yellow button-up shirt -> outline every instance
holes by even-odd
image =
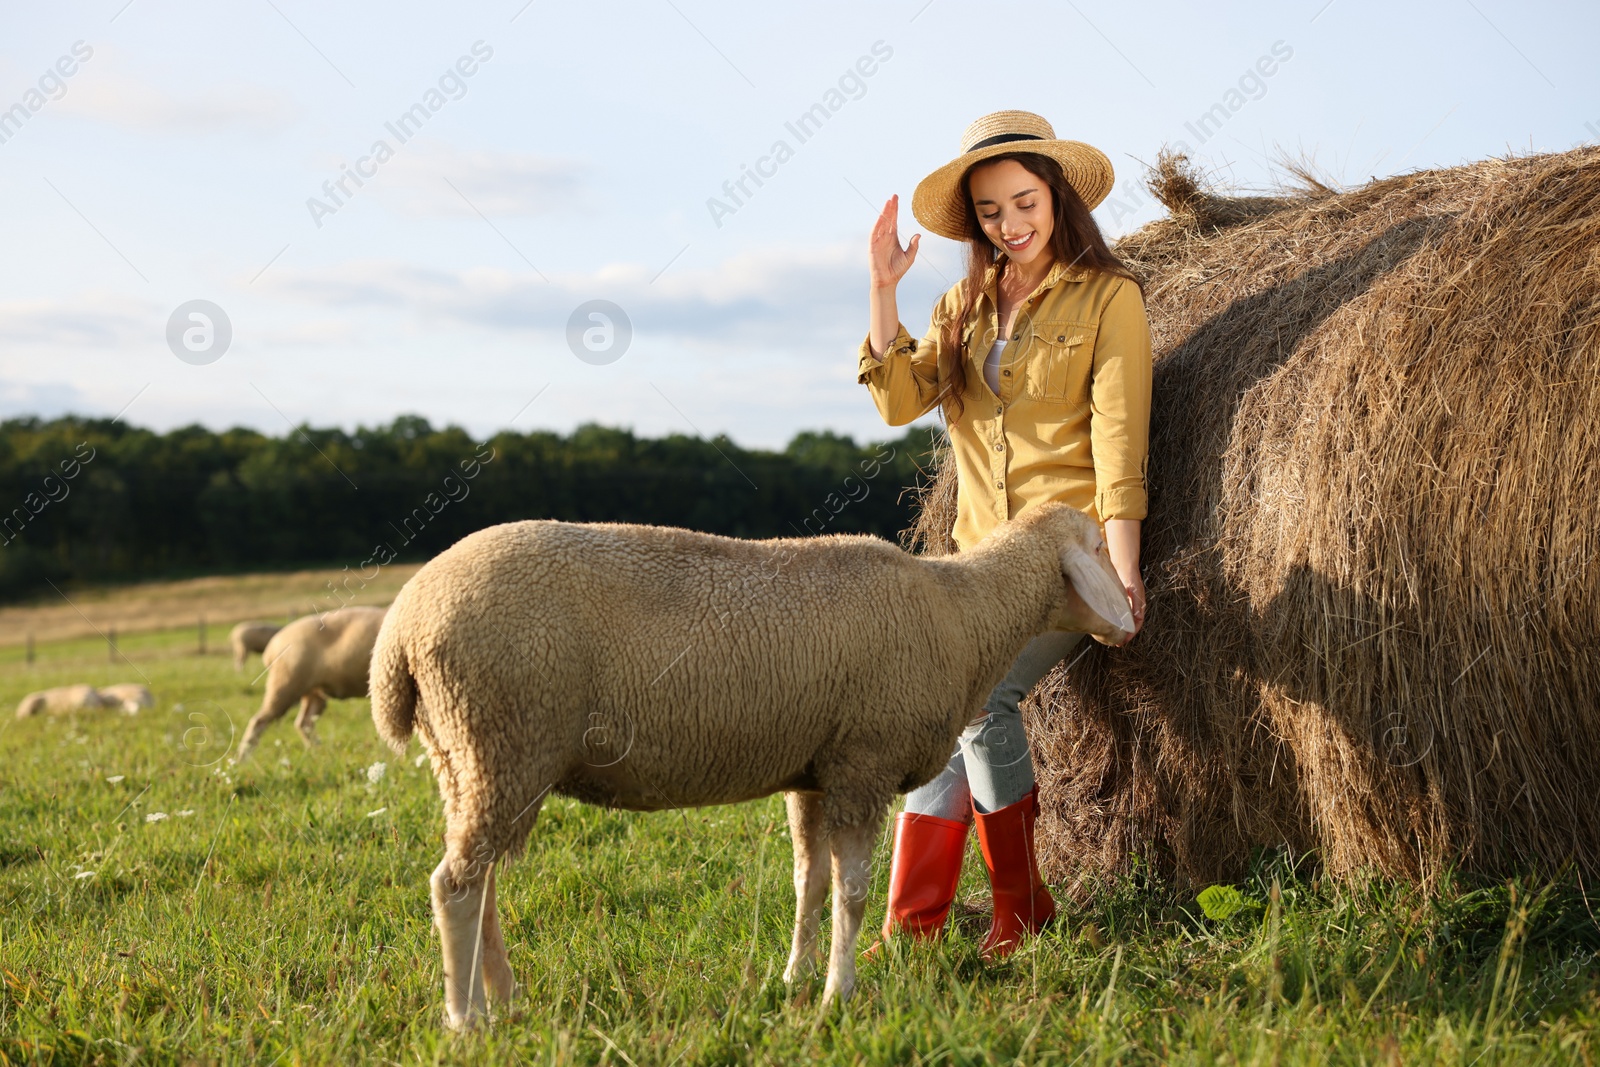
[[[958,501],[954,540],[963,550],[972,547],[1002,522],[1041,502],[1064,501],[1103,522],[1108,519],[1143,519],[1147,513],[1146,476],[1152,370],[1150,332],[1138,286],[1121,277],[1057,262],[1015,315],[1011,336],[1001,354],[998,397],[985,382],[982,365],[998,334],[997,268],[991,267],[965,332],[966,389],[962,414],[948,430],[958,478]],[[934,409],[939,397],[939,359],[945,323],[960,313],[962,285],[951,288],[936,305],[929,330],[918,342],[902,326],[881,361],[872,355],[869,340],[859,348],[859,375],[888,425],[904,425]]]

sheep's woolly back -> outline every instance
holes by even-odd
[[[735,802],[789,788],[819,790],[830,826],[859,826],[880,817],[893,794],[929,780],[947,761],[956,736],[1020,649],[1070,602],[1061,560],[1065,547],[1099,541],[1093,522],[1065,507],[1044,510],[997,533],[980,549],[951,561],[921,560],[873,537],[843,536],[756,542],[656,527],[521,521],[471,534],[422,568],[401,590],[380,633],[371,679],[374,721],[383,739],[400,748],[415,726],[434,766],[445,805],[451,861],[469,867],[475,855],[515,852],[542,797],[552,790],[604,805],[652,809]]]
[[[302,617],[285,626],[273,636],[262,653],[272,685],[289,687],[301,694],[319,688],[329,697],[341,699],[366,695],[373,648],[387,609],[378,607],[352,606],[329,612]]]
[[[262,652],[275,634],[283,628],[275,623],[252,622],[241,622],[233,627],[230,633],[230,646],[237,652]]]
[[[86,684],[76,684],[57,687],[29,694],[20,701],[16,710],[16,718],[27,718],[42,712],[57,714],[80,710],[94,709],[113,705],[114,701],[104,699],[94,687]]]

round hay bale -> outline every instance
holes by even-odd
[[[1329,874],[1363,870],[1428,881],[1446,866],[1485,874],[1574,864],[1587,875],[1600,871],[1600,522],[1600,148],[1392,176],[1343,193],[1313,182],[1274,198],[1208,194],[1181,157],[1163,154],[1150,183],[1173,213],[1121,240],[1116,250],[1144,279],[1156,354],[1149,516],[1143,530],[1149,625],[1126,650],[1093,649],[1046,680],[1028,707],[1042,791],[1041,856],[1049,878],[1066,883],[1146,862],[1190,884],[1236,878],[1260,845],[1315,851]],[[954,470],[944,467],[912,532],[922,547],[948,550]]]

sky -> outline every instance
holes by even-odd
[[[1345,187],[1405,171],[1600,141],[1600,5],[1578,2],[1310,0],[1226,4],[962,3],[940,0],[742,4],[696,0],[314,3],[304,0],[0,2],[0,195],[9,210],[0,256],[0,416],[96,414],[158,429],[378,425],[406,412],[485,434],[599,422],[645,433],[727,434],[745,447],[779,447],[801,429],[890,437],[853,371],[867,319],[866,235],[888,196],[902,195],[901,239],[919,231],[908,207],[917,180],[955,156],[964,126],[989,111],[1018,107],[1044,115],[1060,136],[1090,142],[1111,157],[1118,183],[1095,217],[1111,239],[1163,214],[1142,187],[1142,172],[1164,145],[1184,149],[1217,182],[1240,189],[1270,188],[1288,155]],[[961,275],[960,247],[930,234],[898,294],[905,325],[920,335],[936,297]]]

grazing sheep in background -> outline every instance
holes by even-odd
[[[378,631],[387,609],[375,607],[350,607],[300,618],[282,628],[268,643],[262,655],[267,668],[266,691],[261,708],[251,719],[239,746],[238,761],[248,759],[265,728],[298,700],[302,706],[294,724],[307,744],[316,744],[314,727],[328,700],[360,697],[367,694],[369,666]]]
[[[100,687],[96,690],[104,705],[120,707],[125,714],[135,714],[141,709],[154,707],[155,701],[151,690],[143,684],[131,683],[125,683]]]
[[[16,712],[17,719],[25,718],[44,712],[59,714],[80,710],[96,709],[116,705],[117,701],[104,699],[94,687],[86,684],[76,684],[48,689],[27,695],[19,702]]]
[[[230,645],[232,650],[235,672],[241,672],[250,653],[263,653],[272,637],[282,629],[278,624],[264,622],[241,622],[233,627],[229,636]]]
[[[785,790],[794,843],[797,914],[786,982],[812,971],[832,852],[833,939],[824,998],[850,996],[874,840],[893,795],[927,782],[945,766],[961,731],[1028,641],[1046,629],[1085,631],[1119,642],[1134,625],[1096,522],[1068,506],[1046,506],[1006,525],[972,551],[947,559],[921,559],[866,535],[751,542],[660,527],[532,521],[495,526],[469,536],[424,566],[401,590],[379,635],[372,668],[372,713],[379,735],[401,751],[416,727],[437,776],[446,819],[446,854],[431,878],[433,907],[443,946],[448,1024],[467,1027],[515,989],[494,900],[493,862],[521,851],[544,797],[551,791],[611,807],[652,810],[747,801]]]

